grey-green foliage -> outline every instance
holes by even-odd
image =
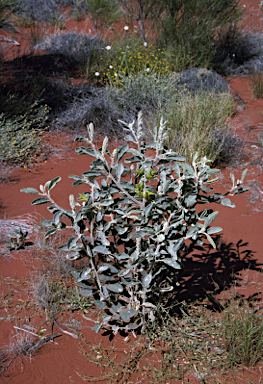
[[[142,141],[142,117],[139,113],[137,128],[134,123],[124,124],[128,133],[125,141],[133,143],[120,146],[110,153],[107,148],[108,138],[106,137],[101,148],[97,149],[94,143],[93,123],[88,126],[89,138],[79,137],[77,141],[87,143],[89,147],[77,147],[77,154],[95,157],[89,169],[80,176],[70,175],[74,187],[85,183],[88,187],[79,197],[77,202],[73,195],[69,196],[71,210],[63,209],[52,199],[50,192],[60,180],[60,176],[40,186],[40,192],[33,188],[24,188],[22,192],[40,194],[32,203],[34,205],[51,203],[48,209],[53,215],[53,220],[47,220],[43,222],[49,229],[45,236],[48,237],[57,231],[69,227],[76,233],[60,249],[64,250],[70,260],[87,258],[87,266],[84,270],[72,270],[82,295],[94,298],[94,304],[105,312],[102,321],[96,323],[93,329],[97,332],[102,328],[117,332],[122,329],[133,331],[144,326],[146,321],[154,321],[154,312],[158,301],[175,289],[176,281],[176,272],[183,267],[183,260],[193,244],[203,245],[204,237],[215,247],[212,235],[221,231],[220,227],[209,227],[219,212],[214,212],[210,209],[196,212],[196,205],[214,202],[229,207],[235,207],[227,197],[243,192],[247,189],[241,186],[247,172],[243,173],[241,180],[236,181],[231,174],[233,185],[225,194],[214,193],[211,184],[218,180],[214,176],[219,170],[210,168],[208,159],[202,158],[199,162],[197,153],[191,166],[184,162],[184,158],[162,146],[168,132],[162,119],[159,128],[155,129],[153,142],[147,144]]]
[[[201,68],[192,68],[192,69],[176,73],[177,72],[168,73],[164,76],[154,73],[147,75],[143,72],[136,75],[119,76],[122,84],[121,89],[113,85],[106,88],[108,94],[113,105],[117,105],[120,110],[129,112],[129,117],[132,119],[136,118],[138,110],[142,110],[143,114],[148,120],[150,114],[156,115],[156,112],[161,110],[161,114],[165,115],[171,104],[181,99],[186,95],[194,95],[199,93],[212,92],[218,94],[228,92],[227,82],[219,75],[215,72]]]

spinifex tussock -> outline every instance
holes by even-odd
[[[110,153],[107,148],[108,138],[104,139],[102,147],[97,149],[94,143],[94,134],[93,123],[88,126],[89,138],[80,137],[75,140],[86,143],[90,146],[76,148],[78,154],[94,157],[89,170],[80,176],[69,175],[74,181],[73,186],[84,184],[90,187],[75,200],[73,195],[69,196],[71,210],[62,208],[52,199],[50,192],[62,178],[58,177],[40,186],[40,192],[33,188],[25,188],[20,191],[41,195],[32,202],[32,205],[51,203],[48,209],[54,215],[53,220],[47,220],[42,223],[49,228],[46,238],[60,230],[70,228],[75,234],[60,249],[67,252],[67,259],[72,260],[86,258],[88,266],[82,270],[72,270],[72,274],[76,279],[82,295],[94,298],[94,305],[105,312],[102,321],[87,319],[95,322],[94,330],[98,332],[101,328],[109,329],[116,333],[120,330],[132,331],[143,328],[148,320],[154,321],[158,302],[163,301],[176,287],[176,272],[183,267],[183,261],[194,245],[202,246],[204,237],[214,248],[213,234],[220,232],[222,228],[209,226],[219,213],[204,209],[197,214],[196,205],[214,202],[231,208],[235,207],[226,196],[232,196],[248,190],[242,184],[246,175],[244,170],[241,180],[236,180],[231,173],[233,186],[224,194],[214,193],[210,185],[219,179],[213,177],[219,170],[210,168],[209,160],[205,157],[198,161],[198,153],[193,158],[192,166],[185,163],[185,159],[163,145],[167,135],[167,129],[162,118],[159,127],[154,129],[154,141],[148,144],[143,141],[142,119],[141,112],[138,117],[138,126],[134,128],[134,123],[124,124],[129,134],[125,140],[132,143],[131,147],[127,144],[115,149]]]

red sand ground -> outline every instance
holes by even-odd
[[[58,143],[61,139],[68,149],[63,151],[64,157],[60,158],[52,156],[46,162],[27,169],[14,170],[13,176],[17,181],[1,185],[0,190],[1,199],[4,207],[0,212],[0,219],[8,219],[35,213],[40,214],[43,218],[50,219],[45,205],[35,207],[31,206],[33,195],[20,193],[20,189],[31,186],[38,189],[39,185],[57,176],[61,176],[62,180],[52,191],[52,197],[64,207],[68,206],[68,195],[73,192],[77,196],[78,192],[83,192],[83,186],[72,188],[72,180],[68,179],[68,175],[73,174],[79,175],[89,169],[90,158],[86,156],[77,156],[69,138],[62,136],[56,139]],[[246,298],[254,294],[262,291],[263,277],[260,271],[263,264],[263,238],[261,231],[263,224],[263,213],[254,210],[263,210],[263,199],[252,205],[248,200],[248,193],[232,198],[237,207],[233,209],[220,206],[213,207],[220,212],[214,224],[223,228],[223,238],[226,244],[232,243],[232,249],[236,255],[239,243],[241,255],[238,262],[246,266],[244,270],[240,268],[240,281],[237,291]],[[76,372],[96,377],[101,370],[94,365],[88,364],[79,351],[78,341],[71,337],[63,334],[54,345],[48,344],[44,345],[31,363],[24,359],[22,364],[18,359],[0,379],[0,383],[25,384],[49,384],[84,383]],[[238,112],[231,122],[238,134],[246,138],[249,142],[244,149],[249,155],[250,160],[257,160],[257,166],[247,164],[248,170],[247,182],[251,180],[256,181],[263,187],[262,160],[263,151],[261,147],[255,148],[251,147],[256,141],[261,129],[263,106],[263,99],[254,100],[248,78],[243,78],[228,79],[231,91],[239,94],[246,103],[246,108],[242,111]],[[10,258],[5,259],[0,262],[1,276],[22,278],[30,275],[31,271],[24,265],[23,260],[29,260],[34,258],[34,253],[29,248],[24,251],[12,252]],[[243,2],[246,7],[246,28],[262,31],[262,20],[263,12],[259,11],[258,1]],[[10,338],[14,337],[13,324],[2,320],[0,330],[0,347],[8,345]],[[110,342],[105,338],[90,329],[90,323],[86,323],[79,314],[78,319],[82,321],[86,338],[96,344],[102,342],[109,346]],[[222,181],[219,189],[223,188],[230,180],[229,175],[232,170],[228,169],[222,170]],[[261,367],[255,370],[251,370],[251,378],[255,384],[261,382]],[[224,271],[228,261],[219,258],[218,271]],[[68,322],[68,315],[59,315],[57,319],[60,324]],[[24,299],[23,287],[17,287],[16,295]],[[209,272],[209,265],[202,264],[203,276]],[[243,168],[234,170],[235,176],[240,177]],[[43,318],[38,320],[37,325],[44,322]],[[245,370],[241,375],[247,376],[249,372]],[[190,277],[185,273],[185,282]],[[7,287],[3,286],[3,292],[7,292]],[[50,330],[50,324],[45,327]],[[73,27],[70,23],[66,27]],[[241,376],[238,382],[242,382]]]

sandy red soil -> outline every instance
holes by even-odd
[[[221,280],[233,272],[238,280],[236,291],[246,299],[256,294],[262,306],[263,276],[261,272],[263,265],[263,199],[259,198],[254,204],[247,199],[251,196],[251,192],[231,198],[237,207],[233,209],[215,205],[214,210],[219,210],[219,214],[215,221],[215,225],[223,228],[223,240],[226,248],[212,252],[208,259],[205,255],[198,255],[187,263],[186,269],[181,276],[181,288],[178,294],[182,299],[192,289],[196,294],[206,283],[208,289],[213,287],[209,286],[207,277],[212,276],[216,269],[216,276]],[[39,185],[60,175],[63,179],[52,191],[53,198],[65,208],[69,206],[68,197],[71,192],[76,196],[83,191],[83,186],[72,188],[72,181],[67,175],[74,174],[79,175],[83,172],[88,170],[91,159],[87,156],[80,156],[75,153],[72,138],[57,134],[54,142],[50,139],[51,145],[61,148],[60,144],[61,140],[64,147],[57,157],[54,153],[45,162],[36,164],[28,168],[23,168],[15,170],[12,175],[14,181],[0,185],[0,191],[1,201],[4,207],[0,211],[0,219],[11,219],[31,214],[37,214],[46,219],[51,219],[45,205],[31,207],[32,195],[20,193],[21,188],[30,187],[38,189]],[[69,336],[64,334],[53,344],[49,343],[43,346],[39,352],[33,356],[33,361],[17,359],[0,378],[0,383],[25,384],[49,384],[84,383],[77,373],[98,376],[100,372],[100,368],[86,362],[85,358],[79,353],[79,341]],[[243,150],[249,156],[242,166],[234,169],[235,176],[239,177],[245,167],[249,168],[246,183],[253,182],[252,188],[262,193],[256,182],[263,188],[262,160],[263,150],[257,143],[261,129],[263,106],[263,99],[256,100],[253,96],[248,78],[228,78],[231,93],[237,93],[244,101],[245,108],[237,112],[230,123],[239,135],[247,140]],[[26,267],[23,261],[34,259],[34,252],[29,248],[23,251],[12,251],[11,256],[0,259],[0,276],[22,278],[31,274],[31,270]],[[246,6],[245,19],[246,28],[250,30],[262,30],[262,22],[263,12],[259,11],[258,1],[242,2]],[[90,324],[83,319],[80,314],[75,315],[82,323],[84,336],[95,345],[101,342],[110,347],[109,339],[91,330]],[[0,332],[0,348],[8,345],[14,336],[14,323],[7,321],[1,321]],[[221,179],[218,188],[221,192],[230,184],[229,174],[234,170],[227,168],[221,171]],[[260,368],[251,371],[253,382],[260,383]],[[73,315],[58,315],[57,321],[61,324],[65,324]],[[15,294],[22,300],[26,299],[23,288],[18,286]],[[44,316],[34,320],[37,326],[45,322]],[[119,335],[114,341],[117,345],[122,339]],[[2,286],[3,293],[7,293],[7,286]],[[66,28],[70,28],[74,25],[68,23]],[[80,25],[80,30],[84,30],[84,26]],[[247,371],[241,375],[248,375]],[[51,327],[47,323],[46,328]]]

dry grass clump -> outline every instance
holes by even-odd
[[[168,126],[170,128],[169,135],[167,142],[168,146],[173,148],[178,154],[185,156],[190,162],[197,151],[200,156],[205,156],[212,161],[216,160],[224,148],[225,141],[229,138],[230,129],[227,125],[227,119],[233,112],[234,105],[231,97],[228,93],[217,95],[214,93],[208,93],[202,92],[193,96],[186,95],[178,100],[173,98],[169,105],[167,114]],[[233,152],[227,156],[229,157],[233,156]]]
[[[2,161],[0,161],[0,183],[7,183],[11,182],[12,167]]]
[[[255,98],[258,99],[263,97],[263,78],[262,74],[256,74],[258,75],[254,75],[250,76],[250,82],[252,87],[253,93]]]
[[[248,367],[254,366],[263,359],[263,320],[262,313],[258,313],[258,310],[252,309],[248,307],[241,307],[238,305],[233,305],[224,312],[222,320],[222,329],[225,348],[227,352],[227,359],[228,363],[231,368],[237,366],[244,365]]]
[[[0,377],[7,371],[11,364],[19,358],[21,359],[25,357],[31,360],[33,355],[37,352],[40,346],[39,341],[38,335],[34,335],[30,332],[23,331],[21,332],[17,332],[12,338],[8,347],[3,349],[0,353]],[[22,359],[21,362],[22,364]]]

